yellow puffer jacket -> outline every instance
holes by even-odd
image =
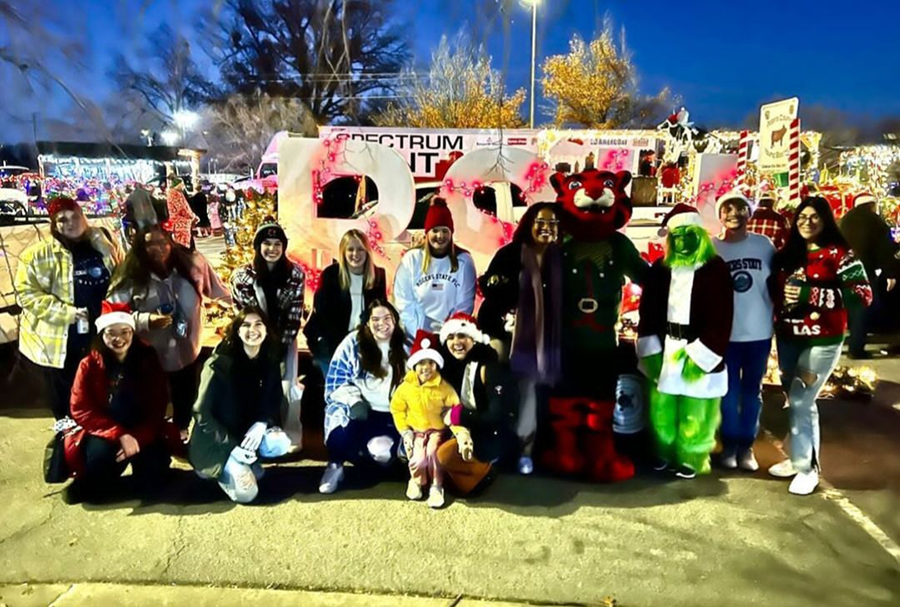
[[[425,384],[420,385],[416,372],[411,369],[395,391],[390,404],[390,408],[397,431],[401,433],[411,429],[418,432],[424,432],[430,430],[441,430],[447,427],[442,418],[447,409],[460,403],[457,393],[451,385],[442,379],[439,373]],[[451,430],[455,435],[457,428],[451,426]]]

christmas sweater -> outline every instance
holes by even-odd
[[[781,270],[776,274],[772,296],[776,306],[776,326],[779,339],[806,341],[811,345],[825,345],[842,342],[847,328],[847,307],[860,305],[869,306],[872,300],[872,291],[862,264],[849,249],[838,245],[808,251],[806,264],[791,273]],[[791,305],[784,302],[785,283],[801,287],[799,303]]]

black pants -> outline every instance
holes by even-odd
[[[54,417],[57,420],[70,415],[70,402],[71,392],[77,370],[81,360],[88,354],[88,348],[69,348],[62,369],[47,367],[41,367],[43,372],[47,402],[50,407]]]
[[[170,466],[171,459],[162,437],[151,445],[141,447],[141,451],[129,460],[117,462],[116,456],[121,447],[118,441],[111,441],[91,435],[86,435],[82,442],[82,447],[85,460],[85,470],[80,483],[99,488],[109,484],[109,482],[121,476],[128,464],[131,463],[134,478],[141,487],[153,488],[162,482]]]
[[[379,436],[390,436],[394,441],[393,449],[395,453],[401,441],[390,413],[370,411],[366,420],[350,420],[347,426],[334,428],[331,432],[326,443],[330,462],[342,463],[349,461],[355,463],[359,463],[370,459],[367,448],[368,441]]]
[[[192,409],[198,395],[200,370],[201,366],[198,359],[181,370],[168,373],[173,411],[173,420],[180,430],[184,430],[189,426],[192,415]]]

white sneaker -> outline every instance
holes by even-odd
[[[342,464],[333,463],[329,463],[326,467],[325,471],[319,485],[319,492],[325,494],[330,494],[336,491],[340,482],[344,479],[344,470]]]
[[[730,469],[736,469],[738,465],[736,454],[732,453],[727,455],[723,455],[720,459],[720,463],[723,468]]]
[[[406,497],[411,500],[420,500],[423,496],[422,488],[415,479],[410,479],[407,486]]]
[[[520,474],[525,475],[529,475],[533,473],[534,467],[532,458],[528,456],[523,456],[519,458],[518,465],[518,470]]]
[[[773,476],[779,478],[789,478],[798,474],[791,462],[789,458],[772,466],[768,469],[768,473]]]
[[[799,472],[791,482],[789,488],[789,493],[797,495],[808,495],[812,493],[819,483],[819,476],[817,470],[813,470],[809,472]]]
[[[445,502],[444,491],[442,487],[437,485],[432,485],[430,489],[429,496],[427,500],[427,504],[429,507],[434,509],[441,508]]]
[[[753,472],[757,471],[759,469],[759,465],[751,448],[743,452],[742,454],[737,463],[737,464],[741,469]]]

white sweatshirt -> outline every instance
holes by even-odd
[[[476,273],[472,257],[467,253],[458,254],[458,268],[456,272],[451,272],[451,260],[449,255],[439,259],[433,257],[426,272],[422,271],[423,248],[408,250],[402,259],[395,276],[393,295],[406,334],[412,338],[420,328],[436,333],[451,314],[461,311],[469,314],[473,313],[476,288]]]

